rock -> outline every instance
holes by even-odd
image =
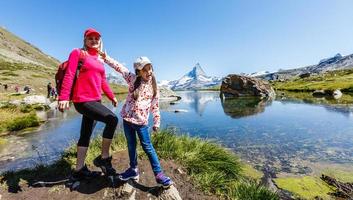
[[[122,186],[121,193],[123,196],[130,195],[133,193],[134,189],[134,187],[132,185],[131,180],[130,180]]]
[[[163,190],[160,195],[156,198],[154,199],[161,200],[182,200],[182,198],[181,198],[179,193],[177,189],[173,185],[171,186],[167,189]]]
[[[162,87],[159,87],[160,96],[160,100],[163,101],[176,101],[181,99],[181,97],[176,95],[176,93],[167,87],[164,86],[160,86]]]
[[[275,92],[271,85],[266,81],[262,80],[252,77],[242,76],[234,74],[231,74],[224,78],[222,82],[220,95],[222,99],[226,98],[237,97],[248,97],[253,96],[251,97],[270,98],[274,98],[275,96]]]
[[[177,171],[179,174],[187,174],[180,168],[178,168]]]
[[[55,110],[57,108],[58,104],[58,102],[56,101],[53,102],[49,104],[50,109]]]
[[[339,90],[337,89],[333,91],[333,97],[336,99],[338,99],[342,97],[342,92]]]
[[[305,78],[310,77],[311,73],[303,73],[298,76],[301,78]]]
[[[330,96],[336,99],[338,99],[342,97],[342,92],[338,89],[334,90],[316,90],[311,94],[315,97],[322,98],[320,97]]]
[[[334,178],[322,174],[321,179],[329,185],[335,188],[335,192],[331,194],[333,194],[336,197],[338,197],[346,199],[351,199],[353,196],[353,183],[344,183],[339,181]]]
[[[23,101],[24,101],[25,104],[46,104],[46,105],[50,104],[50,102],[45,96],[37,95],[33,95],[25,97]]]
[[[18,106],[23,102],[20,100],[12,100],[14,101],[11,101],[8,103]]]
[[[326,95],[325,91],[323,90],[316,90],[311,94],[315,97],[322,97]]]
[[[176,113],[183,112],[189,112],[187,110],[183,109],[177,109],[173,111]]]

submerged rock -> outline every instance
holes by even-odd
[[[262,80],[252,77],[243,76],[234,74],[229,75],[223,79],[221,87],[221,91],[220,95],[222,99],[226,98],[239,97],[251,97],[270,98],[274,98],[275,96],[275,92],[271,85],[266,81]]]

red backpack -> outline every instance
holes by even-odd
[[[58,94],[60,95],[63,81],[64,81],[64,77],[69,63],[67,60],[59,65],[57,72],[55,76],[55,80],[57,93]],[[82,66],[87,52],[82,49],[80,49],[80,52],[78,64],[74,79],[71,90],[70,97],[70,101],[72,97],[72,93],[75,83],[75,82],[79,74],[79,72]]]

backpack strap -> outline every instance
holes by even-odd
[[[82,48],[81,47],[80,52],[78,66],[78,70],[80,70],[83,64],[85,58],[87,54],[87,52]]]
[[[78,78],[79,74],[84,62],[85,56],[86,58],[87,52],[82,48],[81,47],[80,51],[78,64],[76,72],[75,77]]]

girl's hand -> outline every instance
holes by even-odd
[[[100,51],[98,52],[102,59],[105,60],[107,56],[107,55],[106,51],[102,52],[104,51]]]
[[[153,130],[154,132],[158,132],[159,131],[159,127],[153,126]]]
[[[69,109],[70,105],[69,106],[69,101],[59,101],[58,103],[58,107],[61,112],[62,112],[67,109]]]
[[[115,107],[117,107],[118,103],[117,99],[114,97],[114,99],[112,101],[112,105]]]

